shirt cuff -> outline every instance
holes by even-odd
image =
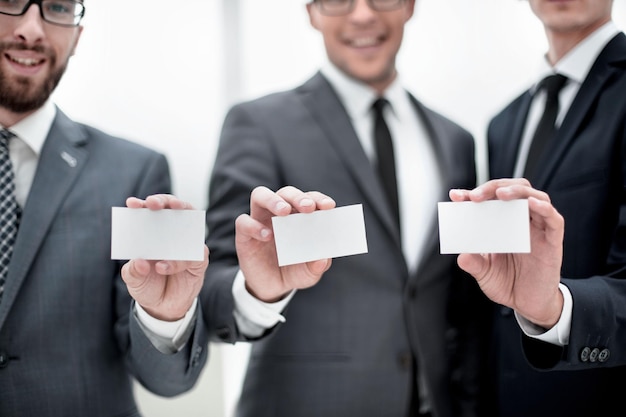
[[[135,311],[137,318],[148,338],[152,341],[156,348],[162,351],[169,350],[179,351],[185,344],[191,333],[189,330],[197,308],[198,298],[193,301],[192,305],[183,318],[172,322],[160,320],[153,317],[143,309],[139,303],[135,302]]]
[[[234,316],[241,333],[248,337],[257,337],[280,322],[286,322],[285,318],[281,313],[294,295],[296,291],[294,290],[286,297],[274,303],[267,303],[258,299],[248,292],[245,285],[245,277],[240,269],[235,278],[232,289],[235,306]]]
[[[564,301],[562,312],[559,321],[552,328],[547,330],[534,324],[515,312],[515,316],[518,324],[526,336],[556,345],[560,346],[564,346],[568,344],[571,327],[572,310],[573,306],[571,291],[563,284],[559,284],[559,289],[563,295]]]

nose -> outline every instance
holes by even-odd
[[[35,42],[41,39],[44,35],[44,22],[41,16],[39,6],[35,4],[31,4],[26,12],[21,16],[15,17],[18,21],[14,32],[15,36],[27,42]]]
[[[364,21],[372,19],[375,15],[376,11],[371,8],[368,0],[355,0],[354,7],[350,15],[354,20]]]

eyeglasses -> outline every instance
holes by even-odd
[[[83,18],[85,12],[85,8],[82,2],[71,0],[0,0],[0,14],[12,16],[22,16],[27,12],[31,5],[38,5],[40,10],[40,14],[43,20],[49,23],[61,26],[70,27],[78,26]]]
[[[312,0],[318,7],[322,14],[330,16],[337,16],[349,14],[354,8],[355,0]],[[405,0],[367,0],[368,5],[372,10],[379,11],[390,11],[398,8],[403,4]]]

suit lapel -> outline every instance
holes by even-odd
[[[381,184],[368,158],[363,149],[351,123],[346,111],[331,86],[319,72],[310,80],[296,90],[302,95],[303,103],[309,110],[321,129],[325,132],[324,136],[342,158],[355,183],[362,193],[365,199],[373,209],[374,213],[381,221],[396,243],[400,247],[399,231],[395,225],[391,211],[385,203],[385,198]],[[337,117],[337,114],[343,114],[345,117]]]
[[[36,173],[22,214],[22,218],[7,278],[3,300],[0,304],[0,328],[3,326],[10,308],[16,297],[18,292],[55,217],[66,196],[85,164],[87,157],[87,151],[83,145],[86,138],[82,129],[57,109],[57,115],[46,140],[40,156]]]
[[[618,71],[624,71],[623,66],[626,61],[626,36],[622,32],[608,43],[594,64],[582,85],[553,141],[543,154],[539,162],[543,168],[537,175],[535,186],[540,189],[545,189],[554,171],[573,142],[581,125],[586,119],[586,115],[590,113],[593,106],[608,80]],[[616,64],[621,63],[621,70]]]
[[[514,118],[511,128],[512,136],[504,144],[505,148],[499,154],[496,158],[490,158],[489,164],[491,168],[490,178],[494,178],[513,177],[517,159],[518,151],[524,130],[527,117],[532,100],[532,96],[528,91],[520,98],[519,111],[514,111]]]
[[[446,136],[446,132],[443,131],[438,124],[433,123],[426,110],[419,101],[409,93],[410,99],[427,133],[429,141],[434,151],[437,162],[438,174],[441,179],[442,187],[440,191],[439,201],[444,201],[448,199],[447,191],[451,188],[452,182],[448,173],[455,169],[454,163],[452,160],[455,150],[450,148],[447,141],[440,139]]]
[[[458,169],[453,160],[456,150],[451,147],[449,142],[443,139],[448,135],[440,124],[434,122],[426,109],[413,95],[409,94],[410,99],[413,104],[420,119],[427,133],[431,145],[434,151],[437,162],[438,174],[441,179],[441,186],[438,201],[449,201],[448,190],[459,185],[453,183],[449,174]],[[416,269],[419,272],[413,277],[424,276],[421,272],[426,268],[431,260],[436,259],[440,248],[439,240],[438,221],[434,217],[429,224],[428,236],[433,236],[433,238],[428,240],[423,250],[423,256],[420,257],[420,262]]]

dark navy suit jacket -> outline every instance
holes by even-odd
[[[549,194],[554,205],[565,218],[564,259],[562,269],[563,282],[569,287],[573,295],[572,331],[569,345],[563,349],[528,339],[521,343],[521,333],[510,310],[502,307],[495,308],[493,358],[495,388],[499,397],[497,401],[503,416],[600,416],[623,415],[623,387],[626,380],[626,302],[626,136],[626,37],[621,32],[609,42],[596,60],[573,102],[554,140],[539,162],[541,167],[533,185]],[[528,90],[515,100],[491,121],[488,132],[490,177],[512,177],[520,139],[531,99]],[[596,356],[590,361],[588,355],[595,349]]]

